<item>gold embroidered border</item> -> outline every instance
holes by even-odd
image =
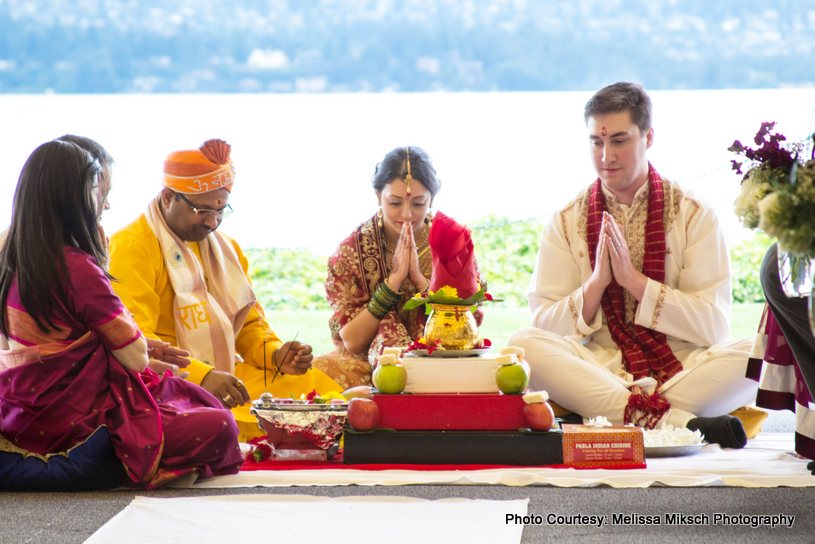
[[[30,345],[46,344],[56,342],[61,342],[67,340],[70,334],[70,328],[61,321],[56,319],[51,318],[59,329],[55,331],[51,330],[47,332],[42,331],[28,312],[22,309],[7,304],[7,321],[9,324],[11,336],[22,339]]]
[[[567,244],[571,246],[568,233],[567,223],[565,215],[565,210],[558,213],[561,221],[561,227],[563,231],[563,234]]]
[[[588,212],[591,194],[591,186],[578,196],[575,202],[571,203],[569,207],[575,207],[577,210],[577,216],[576,220],[577,226],[577,230],[579,237],[585,241],[587,241]]]
[[[664,201],[663,210],[663,224],[666,236],[670,233],[671,229],[680,209],[681,204],[684,198],[684,194],[682,190],[663,177],[663,195]]]
[[[573,294],[568,295],[568,305],[570,312],[571,310],[572,315],[575,320],[575,325],[574,329],[577,335],[583,336],[578,326],[579,322],[579,315],[577,311],[575,306]]]
[[[375,224],[375,218],[372,218],[364,223],[356,240],[356,248],[361,264],[366,283],[362,286],[368,296],[371,297],[384,277],[385,272],[385,264],[381,249],[381,234],[378,228]]]
[[[689,199],[693,207],[693,209],[688,216],[688,218],[686,221],[685,227],[686,235],[690,225],[690,224],[699,210],[700,208],[700,204],[694,200]]]
[[[667,294],[667,286],[663,283],[660,288],[660,292],[657,299],[651,324],[649,329],[655,330],[657,325],[658,321],[665,298]]]
[[[69,453],[86,442],[100,429],[107,426],[103,425],[98,428],[85,439],[75,444],[65,451],[50,453],[43,455],[32,452],[16,445],[12,442],[1,435],[0,436],[0,452],[12,453],[21,455],[25,458],[34,457],[46,462],[51,458],[56,456],[69,457]]]

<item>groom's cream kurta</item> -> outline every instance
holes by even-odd
[[[723,415],[755,400],[756,384],[744,376],[752,341],[744,340],[727,342],[731,300],[730,268],[726,240],[713,211],[692,198],[675,184],[664,180],[666,205],[663,224],[666,229],[665,284],[648,279],[643,299],[638,306],[633,296],[626,292],[626,320],[667,335],[668,344],[685,369],[659,389],[673,407],[660,421],[682,427],[693,417]],[[586,227],[589,192],[588,188],[546,223],[528,297],[532,314],[532,327],[518,330],[509,343],[524,348],[532,370],[531,381],[533,389],[546,390],[555,402],[585,417],[606,416],[613,424],[622,424],[632,378],[623,368],[621,353],[612,339],[601,307],[588,324],[582,317],[583,301],[582,287],[592,273],[586,238]],[[634,266],[642,271],[649,185],[645,184],[636,195],[630,207],[619,203],[614,195],[603,189],[608,211],[615,219],[627,241]]]

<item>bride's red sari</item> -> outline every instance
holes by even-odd
[[[423,306],[406,312],[403,308],[406,302],[416,294],[417,289],[409,279],[405,280],[400,289],[402,295],[400,299],[382,320],[377,333],[367,350],[357,356],[346,350],[339,333],[342,328],[366,308],[372,296],[389,274],[383,240],[384,235],[374,216],[363,223],[341,243],[329,259],[325,293],[333,311],[329,324],[333,342],[336,347],[334,352],[317,357],[313,361],[313,365],[343,387],[348,388],[360,385],[370,385],[373,365],[384,347],[405,347],[422,336],[427,316]],[[423,275],[430,281],[432,270],[432,259],[429,247],[418,248],[420,267]],[[482,286],[486,289],[486,281],[476,265],[477,272]],[[484,315],[478,310],[475,315],[479,325]]]

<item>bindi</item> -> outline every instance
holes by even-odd
[[[218,199],[216,204],[219,206],[221,206],[223,202],[221,199]]]
[[[605,126],[603,126],[601,130],[601,134],[602,136],[606,136],[607,135],[607,131]]]

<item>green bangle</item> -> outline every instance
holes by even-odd
[[[384,281],[373,295],[368,305],[369,312],[377,319],[382,320],[401,296],[401,294],[395,293]]]
[[[382,320],[386,316],[390,309],[391,305],[384,303],[376,297],[373,297],[369,303],[368,308],[369,312],[377,319]]]
[[[393,291],[388,285],[387,282],[383,282],[377,290],[377,294],[381,293],[380,292],[394,303],[399,300],[401,294]]]
[[[388,311],[383,311],[374,305],[372,300],[367,307],[370,314],[377,319],[381,321],[387,315]]]

